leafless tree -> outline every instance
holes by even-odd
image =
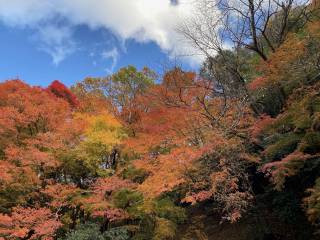
[[[179,31],[199,50],[208,57],[221,52],[223,49],[230,48],[238,49],[244,47],[258,54],[264,61],[268,60],[267,52],[273,51],[283,43],[289,32],[306,23],[310,18],[315,9],[309,6],[311,0],[200,0],[195,3],[197,11],[191,19],[180,26]]]
[[[179,26],[178,31],[198,50],[206,57],[205,67],[210,78],[220,86],[227,98],[236,98],[242,102],[248,101],[255,113],[259,113],[259,111],[254,105],[246,86],[248,80],[241,70],[246,61],[247,54],[256,54],[264,61],[268,61],[268,53],[276,50],[285,40],[288,34],[292,31],[303,26],[310,18],[315,9],[310,6],[310,0],[199,0],[194,3],[197,9],[193,17],[189,19]]]

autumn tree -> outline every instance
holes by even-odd
[[[232,44],[235,50],[244,47],[256,53],[259,57],[265,61],[268,59],[268,51],[274,52],[285,40],[288,34],[294,30],[298,26],[300,27],[308,21],[312,13],[313,9],[308,6],[309,1],[300,1],[290,0],[286,1],[270,0],[247,0],[242,2],[228,1],[202,1],[195,3],[198,10],[195,16],[183,25],[181,27],[180,31],[188,40],[206,56],[209,57],[214,53],[220,54],[225,48],[224,43]]]
[[[110,100],[113,106],[113,110],[125,123],[129,125],[135,122],[139,118],[138,113],[136,109],[137,105],[136,101],[139,95],[143,94],[150,86],[152,86],[156,78],[156,76],[153,71],[146,67],[139,71],[133,66],[129,66],[121,69],[113,75],[102,78],[89,78],[79,83],[74,87],[75,91],[85,92],[98,96],[102,98],[106,98]]]
[[[247,88],[246,83],[259,76],[259,72],[254,68],[258,60],[267,63],[271,53],[274,53],[286,40],[291,33],[297,31],[303,27],[307,22],[311,20],[315,9],[309,6],[309,1],[293,1],[261,0],[257,1],[251,0],[243,1],[239,2],[235,1],[209,1],[206,0],[194,2],[196,10],[193,17],[181,24],[178,30],[195,49],[207,59],[203,69],[207,76],[212,81],[214,85],[219,86],[220,93],[228,94],[227,97],[236,97],[240,100],[242,105],[248,104],[257,115],[261,113],[261,107],[256,105],[253,97]]]
[[[1,167],[0,184],[0,210],[3,218],[7,220],[7,224],[1,226],[1,235],[7,238],[36,239],[42,238],[51,239],[55,235],[55,231],[62,226],[59,207],[48,206],[42,197],[41,191],[48,184],[54,184],[65,176],[61,171],[62,161],[56,154],[61,151],[67,151],[72,146],[78,144],[82,133],[81,124],[72,118],[72,107],[66,99],[55,95],[39,87],[32,87],[19,80],[11,80],[0,84],[1,111],[0,124],[1,153],[0,162]]]
[[[68,103],[63,100],[49,94],[45,91],[37,87],[31,87],[18,80],[4,82],[0,85],[1,111],[0,123],[1,165],[4,170],[2,173],[1,189],[3,198],[1,198],[1,207],[7,208],[13,205],[17,202],[23,203],[29,197],[28,193],[38,187],[42,180],[59,166],[59,162],[52,153],[64,145],[61,135],[65,134],[64,130],[68,125],[67,119],[70,115],[70,109]],[[69,129],[69,134],[65,135],[65,140],[72,141],[72,133]],[[6,194],[11,191],[12,189],[12,194]]]
[[[49,92],[50,92],[57,96],[57,97],[65,99],[73,108],[78,106],[79,104],[79,103],[75,95],[63,84],[60,81],[56,80],[50,84],[46,90]]]
[[[261,158],[260,169],[270,181],[277,193],[266,190],[277,202],[281,198],[285,199],[278,208],[288,205],[295,199],[296,205],[301,203],[310,222],[317,228],[318,211],[316,198],[318,193],[318,177],[319,161],[318,148],[319,144],[318,121],[319,102],[318,98],[319,82],[319,70],[318,66],[319,52],[316,48],[319,42],[319,24],[315,24],[318,20],[307,25],[295,33],[288,33],[287,38],[277,50],[270,55],[269,62],[258,67],[263,75],[257,78],[249,84],[249,88],[258,103],[262,105],[265,113],[252,127],[252,135],[254,139],[255,148],[259,150]],[[295,210],[292,206],[287,213],[283,213],[284,217],[289,218],[294,214],[298,217],[302,212],[300,206]],[[290,198],[286,193],[291,192]]]
[[[226,132],[227,126],[232,124],[237,117],[232,116],[233,110],[231,105],[226,109],[225,115],[221,116],[220,108],[223,102],[219,95],[213,95],[214,87],[212,83],[198,77],[192,72],[185,72],[179,68],[175,68],[165,74],[162,83],[152,88],[140,100],[140,106],[144,106],[145,111],[141,112],[141,118],[136,127],[136,135],[125,142],[127,148],[132,149],[138,153],[138,159],[131,162],[136,169],[143,169],[148,174],[137,188],[148,198],[157,198],[178,188],[190,189],[192,177],[190,173],[194,169],[199,169],[199,161],[207,156],[217,156],[212,162],[212,168],[208,168],[208,164],[204,164],[207,172],[198,174],[204,176],[216,176],[208,186],[195,189],[185,196],[189,204],[192,196],[204,194],[202,201],[210,199],[217,201],[227,220],[236,221],[248,209],[252,196],[248,179],[245,169],[257,159],[249,156],[241,156],[241,151],[246,151],[240,139],[228,139]],[[250,124],[250,116],[237,124],[239,132]],[[218,150],[210,155],[214,141],[226,147],[222,150]],[[204,183],[200,180],[193,183],[199,187]],[[217,120],[220,116],[224,121],[220,125]],[[234,158],[230,158],[231,152],[235,154]],[[211,191],[209,186],[217,189]],[[202,202],[196,199],[193,203]],[[238,182],[245,184],[239,186]],[[233,184],[234,188],[229,187]]]
[[[275,222],[279,229],[288,217],[297,216],[303,229],[303,209],[312,226],[319,227],[319,159],[320,140],[319,23],[308,6],[299,1],[219,1],[217,6],[211,1],[198,2],[200,15],[186,26],[184,33],[207,57],[199,73],[184,70],[177,66],[166,70],[160,82],[155,82],[157,76],[148,68],[138,70],[130,65],[105,78],[88,78],[69,89],[57,80],[47,88],[32,87],[17,79],[0,83],[0,239],[85,239],[89,237],[100,239],[176,239],[178,226],[187,220],[186,209],[205,209],[208,216],[214,213],[224,221],[235,223],[245,216],[241,225],[247,221],[264,222],[270,232],[269,223]],[[222,15],[211,14],[215,6]],[[297,226],[288,221],[284,225]]]
[[[55,215],[47,208],[27,208],[15,207],[11,215],[6,215],[0,214],[0,236],[5,237],[5,239],[53,239],[55,231],[60,227],[61,227],[61,223],[57,220]]]

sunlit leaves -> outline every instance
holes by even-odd
[[[54,233],[62,224],[56,219],[54,214],[50,210],[46,208],[34,208],[36,209],[28,208],[24,208],[18,207],[13,209],[11,216],[5,215],[0,214],[0,234],[8,239],[22,239],[26,238],[31,239],[37,239],[41,238],[48,239],[53,239]]]
[[[52,82],[47,89],[48,92],[50,92],[59,98],[61,98],[67,101],[71,106],[75,108],[76,107],[79,105],[79,102],[75,95],[63,84],[60,81],[56,80]]]
[[[108,112],[97,115],[76,114],[75,118],[80,119],[84,121],[86,125],[84,144],[89,146],[96,144],[100,144],[105,145],[106,151],[110,152],[115,145],[120,144],[122,139],[126,136],[124,130],[123,132],[122,126],[116,118],[109,113]]]

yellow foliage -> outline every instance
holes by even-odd
[[[121,141],[127,136],[123,130],[121,123],[111,114],[107,112],[104,112],[98,115],[93,115],[77,113],[75,117],[84,121],[86,128],[84,131],[85,139],[84,143],[89,145],[92,144],[101,144],[105,146],[107,151],[111,151],[113,147],[121,143]]]
[[[161,240],[168,239],[166,240],[173,239],[174,239],[176,231],[176,227],[175,224],[168,220],[163,218],[157,218],[156,223],[155,234],[154,232],[153,240]]]

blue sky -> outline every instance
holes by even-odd
[[[179,58],[185,54],[182,47],[186,46],[176,33],[175,28],[178,15],[182,18],[187,17],[191,10],[190,5],[183,5],[179,1],[161,0],[139,0],[135,1],[123,0],[29,0],[13,0],[9,2],[5,0],[0,0],[0,34],[1,38],[0,51],[0,81],[15,78],[19,78],[33,85],[46,86],[56,79],[60,80],[69,86],[89,76],[95,77],[108,75],[122,67],[131,64],[139,68],[146,66],[161,72],[163,64],[177,58],[187,69],[196,69],[199,63],[198,59],[190,58]]]
[[[78,26],[75,30],[75,39],[76,43],[75,50],[58,63],[54,63],[52,56],[45,51],[41,49],[41,43],[34,37],[34,33],[31,29],[11,28],[0,24],[0,34],[2,37],[0,47],[0,81],[15,78],[19,78],[31,84],[46,86],[56,79],[58,79],[70,86],[75,82],[83,79],[89,76],[104,76],[124,66],[131,64],[139,68],[147,66],[158,71],[162,71],[162,63],[170,61],[167,54],[154,42],[140,43],[132,39],[128,40],[120,45],[112,34],[105,29],[91,30],[85,26]],[[104,56],[104,53],[116,49],[118,56],[112,57]]]

